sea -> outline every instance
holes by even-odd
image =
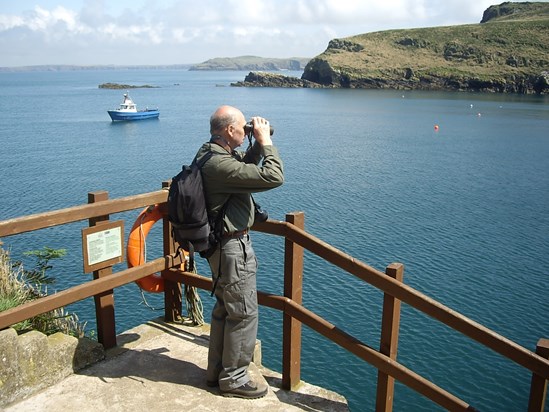
[[[107,190],[111,199],[155,191],[191,160],[201,144],[209,139],[209,116],[220,104],[239,107],[247,118],[258,115],[269,119],[275,130],[273,138],[285,163],[285,184],[278,188],[255,196],[272,219],[283,220],[288,212],[304,211],[306,231],[381,272],[394,261],[404,264],[404,283],[532,351],[541,337],[549,339],[549,96],[423,91],[328,89],[236,88],[230,84],[244,79],[247,72],[203,72],[180,70],[111,69],[107,70],[0,72],[0,220],[85,204],[89,192]],[[403,303],[397,361],[483,411],[524,411],[527,407],[531,374],[521,367]],[[373,348],[379,348],[382,292],[305,251],[303,305]],[[347,398],[351,411],[371,411],[375,409],[376,369],[304,326],[301,376],[304,381],[339,392]],[[45,248],[66,249],[66,256],[53,260],[49,274],[57,280],[49,289],[50,294],[92,279],[82,268],[82,231],[89,223],[83,221],[1,239],[4,248],[30,268],[35,262],[23,252]],[[134,283],[115,290],[115,314],[118,334],[163,314],[161,295],[142,293]],[[252,237],[259,261],[258,288],[266,292],[283,294],[283,239],[255,232]],[[261,307],[259,333],[265,366],[281,372],[282,315],[276,310]],[[100,83],[156,86],[128,90],[139,108],[160,108],[160,119],[112,123],[106,111],[119,105],[126,90],[100,89]],[[394,399],[394,411],[438,411],[442,408],[397,381]],[[93,337],[96,325],[92,298],[69,306]],[[154,227],[147,239],[148,260],[162,256],[161,235]],[[125,237],[140,211],[136,210],[110,216],[125,221]],[[207,322],[213,303],[208,291],[199,291]],[[206,261],[198,259],[198,272],[208,277]],[[124,270],[124,262],[113,269]],[[299,72],[285,73],[299,77]]]

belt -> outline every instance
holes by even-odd
[[[229,233],[225,233],[222,237],[225,239],[230,239],[239,238],[247,234],[248,234],[249,230],[248,229],[244,229],[246,230],[237,231]]]

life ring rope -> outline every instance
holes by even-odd
[[[144,234],[142,222],[143,222],[144,214],[140,214],[140,222],[141,220],[139,227],[140,240],[142,241],[143,245],[143,262],[138,262],[138,266],[139,265],[146,263],[147,255],[147,248],[146,235]]]

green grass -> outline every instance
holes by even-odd
[[[0,312],[17,307],[25,303],[38,299],[47,295],[47,285],[54,283],[54,279],[46,274],[52,267],[49,263],[51,259],[55,259],[61,257],[65,254],[64,250],[55,250],[47,247],[42,250],[28,252],[27,255],[31,255],[37,258],[36,268],[27,271],[20,262],[12,262],[8,251],[0,247]],[[53,311],[45,313],[11,326],[20,334],[30,330],[38,330],[48,335],[59,332],[78,337],[84,337],[85,324],[80,323],[75,313],[67,313],[63,307]]]
[[[406,73],[412,72],[418,75],[409,80],[411,85],[414,79],[420,76],[446,78],[463,81],[470,79],[504,83],[539,75],[549,67],[549,3],[536,3],[533,13],[523,4],[517,6],[504,4],[512,10],[505,9],[506,16],[491,19],[487,23],[411,29],[381,31],[332,40],[326,51],[315,58],[306,69],[304,78],[309,80],[315,77],[315,71],[322,74],[322,78],[331,78],[337,84],[338,79],[355,79],[359,82],[370,79],[400,82]]]
[[[479,72],[491,70],[504,71],[515,69],[508,63],[511,59],[525,63],[524,68],[528,71],[537,72],[541,69],[546,69],[549,64],[549,20],[543,21],[489,23],[485,24],[416,29],[385,31],[350,37],[345,40],[362,45],[362,50],[355,52],[330,48],[319,57],[327,59],[334,68],[359,70],[366,72],[384,67],[404,67],[421,68],[435,66],[461,67],[462,72]]]

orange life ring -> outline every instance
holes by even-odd
[[[162,219],[166,213],[164,208],[157,204],[156,205],[145,208],[139,215],[133,225],[128,238],[126,255],[128,268],[134,267],[145,263],[146,259],[145,252],[146,237],[152,227],[157,221]],[[135,281],[142,290],[154,293],[159,293],[164,291],[164,280],[159,273],[155,273]]]

